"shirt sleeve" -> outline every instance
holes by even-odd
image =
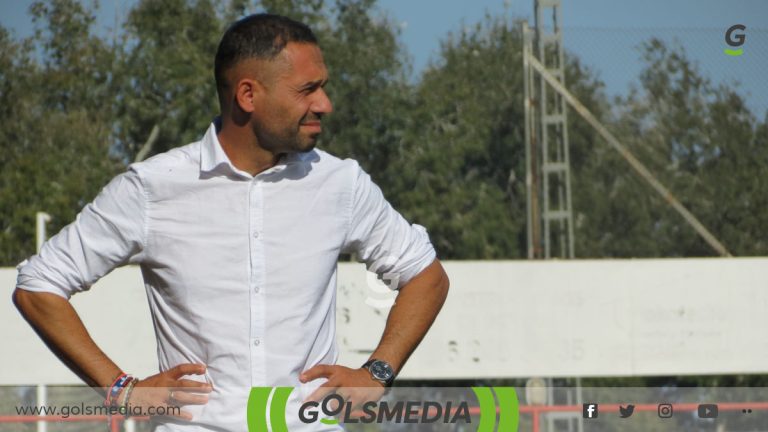
[[[76,292],[87,290],[98,280],[115,268],[136,259],[143,250],[145,244],[146,198],[141,180],[135,171],[130,170],[113,179],[78,215],[75,221],[65,227],[42,246],[41,252],[18,265],[17,287],[30,291],[53,293],[68,299]]]
[[[356,252],[360,261],[365,263],[368,270],[374,272],[388,283],[389,288],[399,289],[435,260],[436,254],[425,228],[416,224],[411,225],[385,199],[380,189],[362,169],[355,162],[354,183],[350,223],[344,248],[345,252]]]

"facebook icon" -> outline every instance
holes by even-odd
[[[583,418],[591,419],[599,417],[598,416],[598,404],[592,403],[584,403],[583,406]]]

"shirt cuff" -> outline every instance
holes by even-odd
[[[414,224],[410,227],[418,237],[417,243],[420,245],[417,251],[411,252],[414,254],[409,260],[408,264],[399,270],[399,280],[396,288],[399,289],[409,282],[433,262],[437,257],[436,252],[430,241],[426,228],[418,224]]]
[[[30,260],[25,260],[17,266],[18,273],[16,286],[18,289],[22,289],[26,291],[51,293],[60,296],[68,301],[73,293],[61,289],[49,282],[24,272],[25,266],[26,268]]]

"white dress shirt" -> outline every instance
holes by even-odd
[[[158,430],[246,430],[245,399],[251,386],[299,386],[298,375],[316,364],[335,364],[338,356],[335,335],[336,262],[341,252],[354,252],[371,269],[397,277],[401,287],[436,259],[425,228],[410,224],[387,203],[380,190],[354,160],[340,160],[321,150],[285,155],[277,165],[253,177],[233,166],[218,142],[215,123],[210,126],[202,140],[137,163],[111,181],[74,221],[46,243],[40,253],[19,266],[18,286],[26,290],[53,293],[66,298],[89,287],[116,267],[133,262],[141,266],[157,339],[160,370],[165,370],[182,363],[202,363],[209,366],[205,377],[215,388],[208,405],[186,407],[194,415],[194,425],[161,425]]]

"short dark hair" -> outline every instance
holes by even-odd
[[[271,60],[278,56],[289,42],[296,42],[317,44],[317,40],[313,32],[307,25],[283,16],[272,14],[262,13],[247,16],[233,23],[225,32],[219,44],[216,54],[214,71],[217,90],[220,97],[227,84],[224,76],[225,72],[243,60],[255,58],[260,59]]]

